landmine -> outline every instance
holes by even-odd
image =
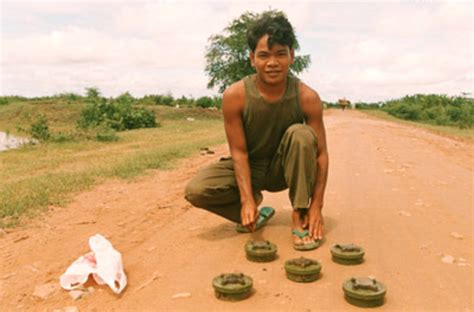
[[[345,265],[350,265],[359,264],[363,262],[363,258],[365,253],[363,248],[359,246],[355,245],[351,243],[352,244],[337,244],[332,246],[330,250],[332,256],[332,260],[337,263]]]
[[[301,257],[295,259],[287,260],[285,263],[285,267],[287,278],[293,281],[298,282],[312,282],[318,279],[320,274],[321,268],[321,264],[316,260]]]
[[[247,259],[254,262],[269,262],[275,260],[277,251],[277,246],[269,241],[257,241],[249,240],[245,246],[245,250]]]
[[[226,273],[218,276],[214,278],[212,283],[215,291],[215,296],[219,299],[227,301],[237,301],[245,299],[250,296],[253,284],[253,280],[251,277],[247,276],[242,273]]]
[[[346,301],[354,305],[361,307],[374,307],[382,305],[384,303],[384,299],[386,292],[386,287],[381,283],[371,278],[361,277],[363,278],[352,278],[343,283],[343,289],[345,296]]]

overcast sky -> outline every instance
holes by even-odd
[[[171,93],[176,97],[187,96],[217,95],[219,91],[206,89],[208,78],[204,72],[207,41],[212,34],[220,33],[235,18],[247,11],[258,12],[271,8],[284,11],[294,26],[301,48],[296,54],[310,54],[312,65],[299,77],[318,92],[324,101],[334,101],[344,96],[353,101],[377,102],[417,93],[429,93],[459,95],[463,92],[473,92],[473,4],[469,2],[442,3],[429,1],[405,2],[367,2],[269,1],[185,1],[157,0],[153,1],[111,0],[77,1],[67,0],[47,1],[1,0],[1,58],[0,95],[40,96],[68,92],[84,94],[84,88],[95,86],[106,96],[115,96],[127,91],[136,96]]]

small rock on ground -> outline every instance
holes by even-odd
[[[84,292],[80,290],[73,290],[69,292],[69,295],[73,300],[77,300],[83,297],[84,296]]]
[[[36,286],[34,291],[33,296],[43,300],[45,300],[51,296],[58,288],[59,287],[55,284],[49,283],[50,284],[39,285],[41,286]]]
[[[451,236],[457,239],[463,239],[463,235],[456,232],[451,232]]]
[[[455,262],[455,258],[453,256],[449,255],[445,255],[441,260],[443,262],[449,264],[453,264]]]
[[[191,293],[187,292],[180,292],[182,293],[177,293],[172,296],[173,299],[184,298],[186,298],[191,297]]]

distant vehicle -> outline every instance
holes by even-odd
[[[352,103],[344,97],[343,99],[339,99],[338,102],[342,109],[344,111],[346,107],[350,105]]]

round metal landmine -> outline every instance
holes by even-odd
[[[343,283],[343,289],[345,296],[346,301],[354,305],[362,307],[374,307],[382,305],[384,303],[384,299],[386,292],[386,287],[381,283],[371,278],[351,278]]]
[[[249,297],[251,293],[253,282],[252,278],[241,273],[226,273],[218,276],[214,278],[212,283],[214,288],[216,297],[219,299],[229,301],[236,301],[245,299]]]
[[[320,274],[321,268],[321,264],[316,260],[301,257],[295,259],[287,260],[285,263],[285,267],[287,278],[293,281],[298,282],[312,282],[318,279]]]
[[[246,256],[248,260],[256,262],[268,262],[273,261],[276,257],[277,249],[276,245],[268,241],[254,241],[250,240],[246,243],[245,248]]]
[[[363,248],[359,246],[355,245],[351,243],[352,244],[336,244],[331,247],[332,260],[340,264],[348,265],[359,264],[363,262],[363,257],[365,253]]]

